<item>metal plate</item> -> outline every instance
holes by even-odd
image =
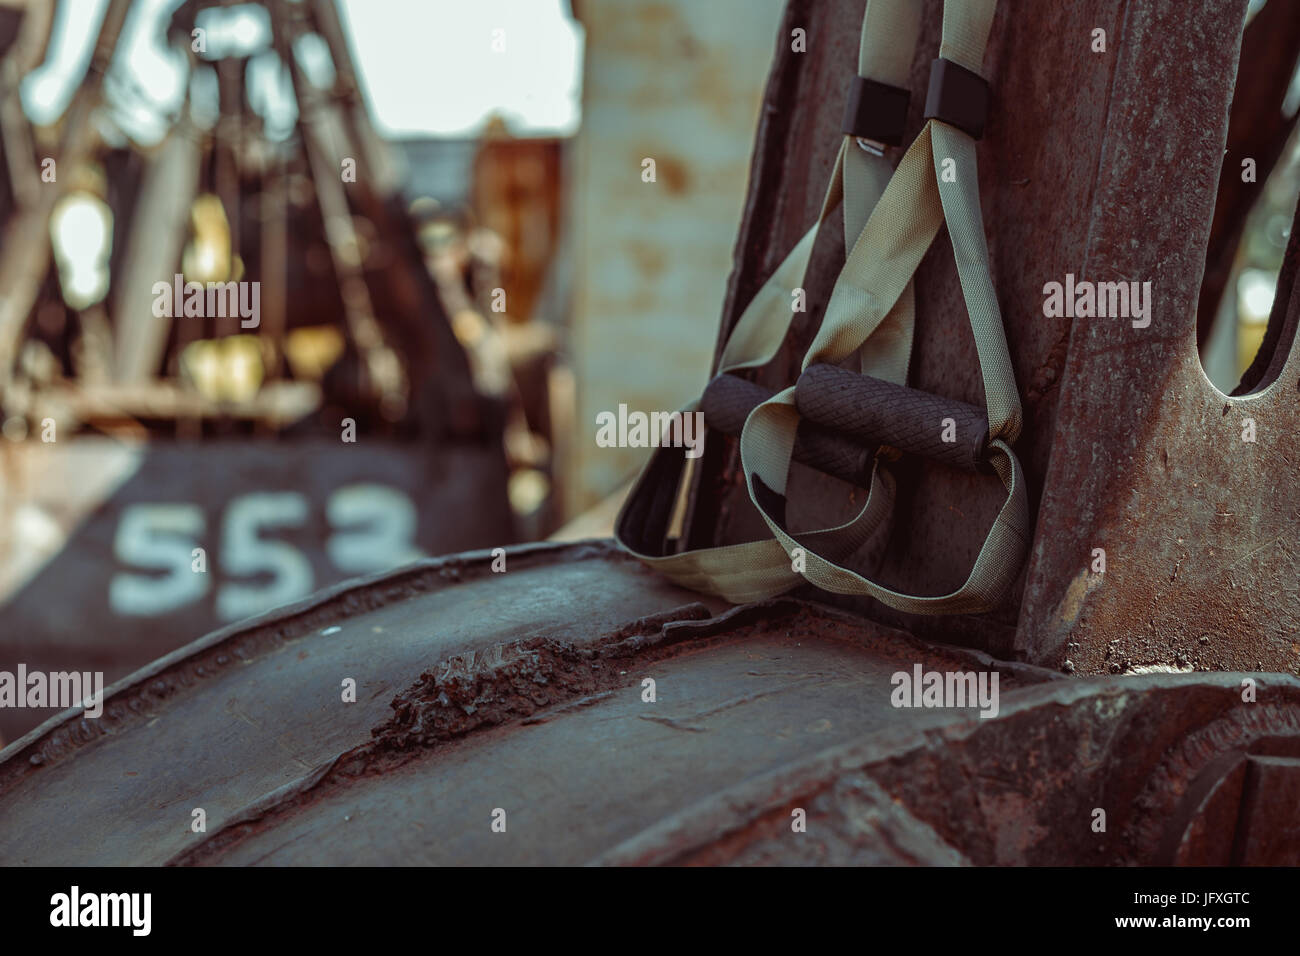
[[[110,682],[220,625],[303,598],[322,587],[353,576],[390,569],[425,555],[504,544],[513,538],[505,496],[505,466],[499,451],[454,445],[438,450],[362,437],[355,445],[327,440],[128,444],[110,439],[80,438],[48,445],[33,441],[0,447],[5,478],[0,496],[0,614],[0,669],[103,671]],[[10,741],[57,711],[0,708],[0,736]],[[197,572],[195,549],[202,548],[205,571]]]

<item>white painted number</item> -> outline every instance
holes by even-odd
[[[277,493],[254,493],[232,500],[225,515],[220,555],[222,571],[233,577],[249,577],[270,573],[271,582],[263,586],[225,582],[217,595],[216,612],[221,621],[233,621],[303,597],[313,591],[314,579],[310,561],[289,543],[259,538],[259,528],[301,527],[308,518],[307,500],[297,492]]]
[[[347,486],[334,491],[327,504],[326,515],[331,526],[337,529],[327,542],[326,549],[331,562],[342,572],[357,574],[383,570],[419,559],[423,554],[413,543],[417,522],[416,510],[406,494],[387,486],[368,483]]]
[[[261,536],[268,529],[301,528],[308,522],[309,502],[299,492],[258,492],[232,498],[223,517],[219,556],[222,583],[216,588],[215,613],[222,622],[236,620],[306,596],[316,587],[311,561],[292,543]],[[114,557],[129,570],[116,570],[109,582],[109,605],[114,614],[132,617],[151,617],[167,614],[205,597],[212,575],[192,569],[193,550],[202,546],[207,524],[201,507],[191,504],[137,504],[124,508],[114,540]],[[326,517],[332,531],[324,546],[331,564],[346,575],[384,570],[416,560],[424,555],[414,542],[419,518],[407,494],[377,483],[358,483],[335,490],[325,504]]]
[[[119,570],[110,580],[109,593],[110,606],[115,613],[127,616],[157,616],[174,610],[205,596],[209,581],[208,575],[193,573],[191,569],[192,551],[205,529],[205,518],[199,506],[188,504],[134,504],[124,508],[114,540],[114,555],[121,564],[143,570],[166,571],[165,575],[144,575]]]

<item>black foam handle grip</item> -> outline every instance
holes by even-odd
[[[988,434],[987,413],[979,407],[825,364],[815,364],[806,369],[796,384],[796,406],[803,419],[861,442],[884,444],[962,469],[981,471]]]
[[[868,447],[808,422],[800,422],[791,454],[795,461],[864,488],[869,482],[876,448],[874,444]],[[739,436],[750,413],[759,404],[771,397],[775,392],[733,375],[724,374],[714,378],[703,393],[700,406],[708,426],[731,436]]]

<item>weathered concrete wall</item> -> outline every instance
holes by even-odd
[[[782,0],[654,0],[574,4],[587,32],[582,127],[575,144],[571,182],[577,282],[569,344],[576,374],[578,426],[566,504],[570,514],[593,503],[631,475],[645,458],[644,449],[597,448],[595,415],[624,403],[635,410],[673,410],[698,394],[707,376],[746,184],[760,101],[783,6]],[[656,182],[642,181],[642,160],[655,159]]]

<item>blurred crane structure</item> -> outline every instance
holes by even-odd
[[[56,9],[52,2],[0,7],[0,422],[0,656],[55,670],[72,657],[118,676],[218,624],[297,598],[348,575],[384,570],[426,554],[513,541],[502,439],[504,395],[478,389],[401,193],[399,169],[369,120],[334,0],[181,3],[155,25],[184,74],[184,95],[157,145],[135,141],[120,118],[153,108],[120,54],[132,0],[108,0],[84,79],[56,125],[36,129],[22,115],[18,84],[43,59]],[[12,712],[4,712],[0,734],[13,737]]]

